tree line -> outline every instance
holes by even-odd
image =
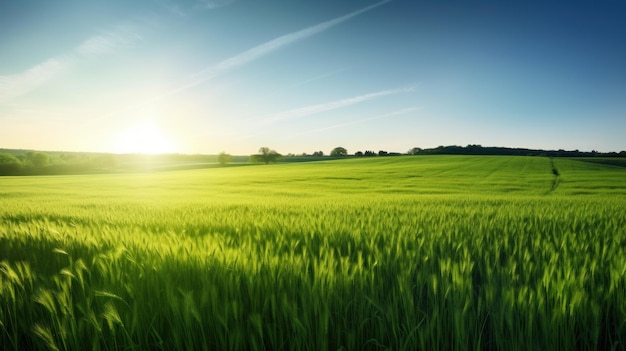
[[[194,155],[172,154],[155,155],[137,154],[124,154],[65,152],[48,152],[8,149],[0,149],[0,175],[51,175],[97,173],[125,172],[184,169],[189,168],[199,168],[216,163],[220,156],[212,155]],[[237,162],[247,162],[248,157],[236,156],[231,159]],[[227,162],[231,160],[230,155]]]
[[[116,158],[111,154],[85,154],[77,153],[59,154],[34,151],[29,151],[24,153],[14,154],[7,152],[0,152],[0,175],[48,175],[61,174],[84,173],[100,169],[108,169],[116,166]]]
[[[521,148],[495,147],[484,147],[480,145],[472,144],[465,146],[439,146],[435,148],[425,148],[413,147],[405,153],[393,152],[382,150],[375,151],[371,150],[359,151],[350,154],[346,148],[339,146],[332,149],[328,155],[321,151],[316,151],[311,154],[304,153],[299,155],[289,154],[284,156],[269,147],[261,147],[257,153],[249,156],[235,156],[222,152],[218,155],[184,155],[178,154],[156,155],[121,155],[98,153],[66,153],[0,149],[0,175],[40,175],[95,173],[99,172],[171,169],[178,167],[194,167],[199,168],[206,164],[217,163],[222,166],[234,162],[239,164],[246,163],[260,163],[267,164],[279,162],[302,162],[352,157],[383,157],[409,155],[498,155],[521,156],[565,157],[606,158],[626,158],[626,151],[614,152],[608,152],[569,150],[548,150]]]
[[[411,155],[429,155],[446,154],[469,155],[498,155],[521,156],[534,156],[557,157],[626,157],[626,151],[614,152],[599,152],[594,150],[589,152],[576,150],[565,150],[561,149],[557,150],[530,149],[526,148],[492,147],[486,147],[474,144],[471,144],[464,147],[455,145],[449,146],[439,146],[435,148],[423,149],[415,147],[406,152]]]
[[[575,150],[551,150],[520,148],[498,147],[486,147],[475,144],[471,144],[466,146],[459,146],[455,145],[447,146],[439,146],[435,148],[426,148],[414,147],[410,149],[405,153],[395,152],[390,152],[383,150],[374,151],[374,150],[357,151],[351,155],[344,147],[336,147],[330,153],[330,157],[364,157],[387,156],[418,155],[497,155],[520,156],[568,157],[626,157],[626,151],[614,152],[583,151]],[[321,150],[310,155],[305,153],[300,155],[288,154],[287,157],[320,157],[325,155]]]

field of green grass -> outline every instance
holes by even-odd
[[[626,169],[618,165],[539,157],[476,156],[407,156],[129,174],[14,177],[0,177],[0,344],[3,350],[174,350],[364,350],[471,350],[626,349]]]

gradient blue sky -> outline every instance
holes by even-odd
[[[412,147],[478,144],[494,146],[611,151],[626,150],[626,4],[622,1],[465,1],[245,0],[33,1],[0,1],[0,147],[72,151],[216,153],[251,154],[266,145],[282,153],[310,153],[343,145],[351,153],[360,150],[406,151]]]

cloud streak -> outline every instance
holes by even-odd
[[[29,93],[40,86],[57,77],[83,59],[96,57],[102,55],[112,53],[121,48],[126,48],[141,40],[141,36],[129,26],[121,26],[113,30],[91,37],[84,41],[69,54],[56,56],[51,58],[20,73],[10,75],[0,76],[0,102],[6,101]]]
[[[187,82],[173,89],[144,101],[109,113],[103,117],[108,117],[130,109],[141,107],[158,101],[177,94],[183,91],[194,87],[238,67],[242,66],[259,59],[282,48],[296,43],[321,33],[354,17],[363,13],[390,2],[392,0],[385,0],[339,17],[317,24],[298,31],[286,34],[261,44],[211,66],[207,67],[193,75]]]
[[[0,76],[0,102],[8,100],[25,94],[57,76],[67,69],[72,64],[72,57],[55,57],[47,60],[20,73],[11,75]]]
[[[235,2],[237,0],[200,0],[196,5],[197,8],[207,9],[209,10],[216,9],[222,7],[227,6]]]
[[[155,0],[155,2],[165,9],[169,13],[177,17],[187,17],[195,13],[207,10],[213,10],[228,6],[239,0],[200,0],[190,3],[186,3],[174,0]]]
[[[128,26],[120,26],[114,30],[101,33],[86,40],[77,47],[74,51],[76,54],[84,56],[94,56],[108,54],[112,53],[121,48],[128,48],[133,46],[138,41],[142,40],[142,37],[135,30]]]
[[[300,118],[324,112],[338,109],[387,96],[404,93],[414,92],[416,88],[410,87],[406,88],[394,89],[370,93],[357,96],[336,101],[313,105],[290,110],[282,112],[264,120],[267,123],[274,123],[286,120]]]
[[[347,122],[320,128],[310,130],[300,133],[294,135],[299,135],[315,133],[333,129],[335,129],[362,123],[374,120],[385,118],[393,117],[406,114],[412,112],[420,110],[422,108],[413,107],[406,108],[388,113],[367,118],[354,121]]]
[[[238,67],[258,59],[268,54],[287,46],[321,33],[358,15],[373,9],[391,1],[392,0],[387,0],[374,4],[340,17],[308,27],[304,29],[284,35],[259,45],[204,70],[199,73],[199,81],[212,78],[216,74]]]

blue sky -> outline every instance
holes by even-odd
[[[252,154],[265,145],[283,153],[310,153],[343,145],[350,153],[367,150],[405,151],[413,147],[478,144],[494,146],[611,151],[626,150],[626,4],[621,1],[465,1],[243,0],[33,1],[0,2],[0,147],[72,151],[211,153]]]

